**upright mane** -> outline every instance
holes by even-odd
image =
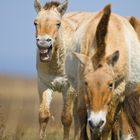
[[[43,8],[46,10],[48,10],[54,7],[58,7],[60,4],[60,2],[56,1],[52,1],[50,2],[46,2],[46,3]]]

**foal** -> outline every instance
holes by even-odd
[[[85,96],[86,100],[88,119],[88,123],[90,128],[91,134],[91,139],[98,139],[107,140],[109,135],[106,133],[110,128],[104,127],[108,125],[107,115],[111,115],[113,114],[108,114],[109,108],[113,98],[115,98],[115,90],[117,82],[116,81],[114,72],[112,68],[115,66],[119,58],[119,51],[116,51],[111,55],[104,59],[103,64],[101,61],[97,68],[93,67],[92,61],[89,57],[82,54],[80,54],[74,53],[76,57],[80,60],[81,63],[85,65],[84,77],[84,81],[86,88],[86,92]],[[136,125],[140,127],[140,88],[136,88],[132,93],[126,96],[120,108],[121,111],[119,119],[120,118],[119,124],[120,126],[121,136],[122,140],[134,140],[137,135],[136,129]],[[117,137],[120,139],[120,136]],[[113,140],[115,140],[114,138],[113,136]]]
[[[115,83],[115,75],[113,70],[112,67],[114,67],[117,62],[119,58],[119,51],[116,51],[105,59],[104,60],[105,63],[100,63],[96,69],[93,67],[92,62],[88,56],[86,56],[79,54],[75,54],[77,57],[81,62],[81,63],[85,65],[84,77],[85,89],[87,94],[85,94],[86,98],[87,110],[88,115],[87,117],[88,122],[91,132],[91,134],[94,134],[101,135],[104,128],[107,122],[106,117],[108,112],[109,106],[111,102],[114,93]],[[91,135],[91,138],[94,139],[95,137],[95,135]],[[86,58],[86,62],[85,60]],[[88,68],[88,72],[87,70]]]

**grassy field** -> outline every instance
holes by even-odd
[[[7,76],[0,76],[0,140],[39,140],[39,133],[38,135],[39,130],[38,117],[38,112],[39,100],[37,90],[36,79],[31,79],[23,77]],[[55,93],[54,96],[51,106],[51,113],[54,117],[54,119],[50,119],[49,122],[47,129],[47,140],[62,140],[63,136],[63,131],[60,119],[61,114],[62,102],[62,98],[60,93]],[[73,130],[70,135],[70,139],[72,140],[73,136]],[[140,136],[140,131],[138,133]]]
[[[0,76],[0,140],[38,140],[38,131],[39,127],[38,122],[38,109],[39,103],[37,91],[36,87],[36,79],[30,79],[22,77],[6,76]],[[62,140],[62,127],[60,119],[61,109],[62,105],[61,98],[61,94],[55,92],[54,97],[52,103],[52,107],[51,112],[54,117],[54,120],[50,118],[49,124],[47,128],[47,140]]]

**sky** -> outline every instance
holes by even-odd
[[[33,23],[36,13],[34,9],[34,0],[3,0],[0,4],[0,58],[0,74],[8,74],[27,76],[35,76],[36,74],[36,54],[35,33],[35,29]],[[140,18],[140,0],[69,0],[69,3],[67,12],[76,11],[86,11],[95,12],[101,10],[106,4],[111,3],[112,5],[112,11],[120,15],[125,16],[130,16],[132,15],[137,17]],[[46,0],[42,0],[42,4],[43,4],[47,1]]]

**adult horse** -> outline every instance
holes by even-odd
[[[62,113],[62,122],[64,126],[64,139],[68,139],[69,129],[71,122],[71,115],[68,113],[70,108],[69,107],[71,103],[66,101],[67,98],[71,98],[69,93],[69,95],[68,96],[67,92],[69,89],[69,83],[65,75],[64,70],[64,56],[65,50],[64,46],[63,37],[65,34],[62,30],[63,25],[67,26],[67,32],[74,32],[73,27],[68,25],[70,24],[68,20],[64,23],[61,22],[62,17],[65,12],[67,8],[67,1],[65,1],[61,4],[58,2],[54,2],[46,3],[43,7],[39,1],[40,0],[35,0],[35,8],[37,13],[38,13],[36,18],[34,22],[36,29],[36,33],[37,53],[37,64],[38,88],[40,99],[39,115],[40,131],[40,139],[43,139],[45,136],[45,132],[46,128],[50,115],[50,104],[52,99],[52,95],[54,91],[57,91],[62,92],[64,103],[64,107]],[[63,24],[62,26],[60,25]],[[67,112],[67,117],[66,115]]]
[[[77,98],[78,102],[76,103],[79,120],[80,124],[81,134],[80,139],[84,140],[88,138],[86,130],[86,121],[87,119],[92,132],[96,131],[102,133],[107,121],[107,116],[109,108],[113,94],[111,94],[121,81],[125,81],[127,85],[126,86],[125,94],[127,94],[135,87],[135,83],[140,82],[140,76],[139,72],[140,70],[140,66],[136,64],[140,63],[140,55],[139,57],[140,50],[140,46],[139,41],[135,32],[132,27],[126,19],[120,16],[115,14],[111,14],[110,6],[106,6],[104,9],[97,13],[82,26],[78,30],[75,34],[75,36],[81,36],[81,31],[83,31],[83,27],[85,29],[82,35],[81,40],[79,40],[79,45],[72,46],[71,50],[69,52],[75,51],[76,58],[70,53],[66,58],[66,73],[74,88],[79,92]],[[102,138],[105,138],[106,134],[106,130],[105,132]],[[80,52],[82,54],[76,54]],[[76,61],[77,59],[81,61]],[[87,114],[87,110],[88,112],[88,117]]]
[[[62,123],[64,127],[64,139],[68,139],[69,137],[69,133],[70,127],[72,120],[71,114],[70,113],[72,101],[72,93],[68,79],[65,73],[64,63],[66,51],[68,47],[73,45],[73,40],[75,40],[74,35],[74,34],[77,30],[82,22],[86,21],[92,14],[90,13],[72,13],[64,15],[65,12],[67,8],[68,3],[67,0],[66,0],[62,3],[56,2],[49,2],[42,6],[39,0],[35,0],[34,6],[37,13],[37,17],[36,17],[34,22],[36,30],[37,57],[37,65],[36,63],[37,70],[38,88],[40,100],[39,114],[40,132],[40,139],[44,139],[46,127],[50,116],[50,104],[52,99],[52,95],[54,91],[57,91],[62,92],[64,105],[63,104],[63,109],[61,117]],[[78,37],[75,38],[78,39]]]

